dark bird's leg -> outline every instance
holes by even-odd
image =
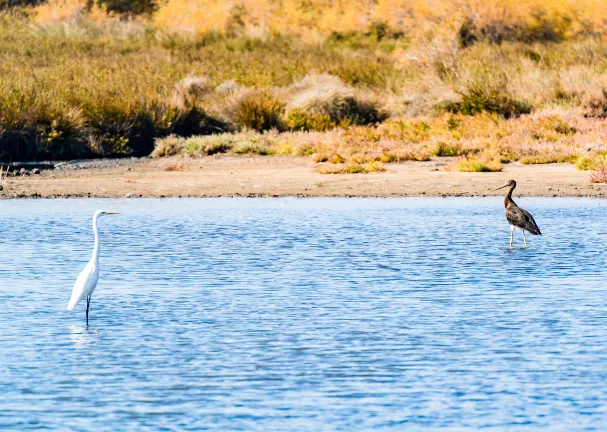
[[[525,232],[525,230],[522,230],[524,239],[524,243],[525,247],[527,246]]]
[[[90,295],[85,299],[87,300],[86,311],[86,322],[87,326],[89,325],[88,318],[89,314],[90,300]]]

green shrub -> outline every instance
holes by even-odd
[[[452,112],[468,115],[474,115],[482,112],[495,113],[507,118],[519,117],[521,115],[531,113],[531,106],[528,102],[515,99],[508,92],[505,80],[493,80],[487,76],[482,76],[469,81],[466,85],[464,90],[460,91],[461,101],[447,104],[447,109]]]
[[[471,156],[461,157],[456,164],[457,169],[462,172],[498,172],[504,170],[499,155],[488,155],[482,154],[478,156]]]
[[[307,113],[299,109],[293,109],[288,114],[286,124],[288,129],[298,131],[298,130],[309,131],[325,131],[333,129],[338,126],[337,125],[328,114],[315,114]]]
[[[173,133],[183,136],[190,136],[194,134],[208,134],[223,130],[226,126],[219,121],[208,116],[203,111],[196,107],[178,108],[166,103],[153,100],[131,106],[118,105],[110,101],[104,101],[97,105],[85,107],[84,112],[88,122],[89,138],[91,149],[95,154],[102,156],[141,156],[150,154],[155,148],[155,140]]]
[[[349,174],[365,173],[369,172],[367,168],[364,166],[360,164],[349,164],[344,168],[343,172]]]
[[[372,161],[368,163],[367,170],[369,172],[385,172],[386,170],[382,162],[378,161]]]
[[[578,170],[594,170],[603,165],[607,162],[607,158],[605,154],[599,153],[592,153],[587,156],[579,156],[575,164]]]
[[[585,156],[577,158],[576,167],[579,170],[590,170],[594,169],[595,165],[594,159]]]
[[[250,91],[235,97],[231,103],[227,111],[229,119],[237,129],[249,129],[257,131],[264,131],[272,129],[282,130],[282,116],[284,109],[284,104],[267,91]]]
[[[4,106],[0,105],[0,160],[19,160],[62,159],[88,157],[92,155],[87,142],[87,130],[81,110],[54,106],[48,102],[35,98],[31,98],[27,95],[23,95],[23,106],[19,107]]]
[[[464,149],[460,143],[451,143],[439,142],[436,146],[433,152],[433,156],[442,157],[448,157],[466,155],[471,151]]]
[[[350,49],[378,49],[387,52],[391,52],[398,47],[407,47],[407,42],[404,33],[400,32],[396,32],[389,27],[387,23],[383,22],[372,22],[369,27],[368,31],[364,32],[344,32],[340,33],[336,32],[331,34],[324,43],[327,47],[346,47]]]
[[[396,155],[392,153],[382,153],[379,158],[379,161],[383,163],[390,163],[397,162],[399,161],[399,157]]]
[[[233,153],[238,154],[249,154],[266,155],[270,155],[275,154],[275,150],[269,146],[258,143],[252,142],[240,142],[233,148]]]
[[[227,152],[233,148],[235,144],[235,135],[229,134],[217,134],[219,135],[199,136],[194,136],[185,140],[183,147],[183,152],[187,154],[195,156],[204,154],[206,155],[210,155]]]
[[[121,104],[105,99],[98,104],[84,107],[84,114],[89,121],[94,151],[100,155],[109,156],[144,155],[150,154],[154,146],[154,141],[156,137],[168,135],[173,129],[181,114],[178,109],[158,101],[147,101],[130,106]]]
[[[184,139],[175,135],[170,135],[163,138],[159,138],[155,139],[154,149],[151,156],[155,158],[170,156],[179,154],[183,151],[184,145]]]

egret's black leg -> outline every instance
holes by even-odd
[[[86,322],[87,326],[89,325],[88,320],[89,313],[90,301],[90,295],[85,299],[87,300],[86,313]]]

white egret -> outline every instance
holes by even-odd
[[[86,311],[86,321],[88,327],[88,317],[91,297],[99,278],[99,260],[100,246],[97,222],[100,216],[105,215],[120,214],[115,212],[109,212],[98,210],[93,214],[93,229],[95,240],[93,254],[91,259],[79,275],[75,283],[70,300],[67,307],[69,311],[73,310],[80,301],[85,298],[87,302]]]

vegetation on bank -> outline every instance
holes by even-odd
[[[251,131],[204,136],[200,135],[187,138],[174,136],[158,139],[152,156],[157,157],[176,155],[200,156],[220,153],[239,154],[308,156],[318,163],[344,165],[362,165],[375,162],[386,163],[409,161],[425,161],[435,157],[454,156],[458,158],[452,169],[472,172],[501,171],[503,163],[517,161],[524,164],[552,163],[563,162],[576,163],[578,168],[588,170],[597,168],[607,161],[607,132],[604,119],[589,118],[565,108],[552,108],[509,120],[497,114],[482,113],[474,116],[448,113],[423,119],[391,118],[380,124],[336,129],[324,132],[288,132],[280,133],[275,130],[263,132]]]
[[[0,9],[11,6],[0,17],[0,160],[29,160],[142,155],[235,153],[288,154],[314,157],[323,172],[360,172],[381,170],[386,163],[454,155],[459,158],[453,169],[468,171],[494,171],[510,160],[524,163],[573,162],[581,169],[594,169],[605,163],[605,119],[607,115],[607,8],[600,0],[568,1],[537,0],[484,2],[438,0],[433,2],[392,0],[336,2],[284,0],[280,9],[270,1],[190,1],[50,0],[46,1],[0,0]]]
[[[308,39],[323,40],[329,35],[337,38],[350,37],[356,44],[365,43],[361,35],[369,31],[377,36],[406,37],[410,39],[431,39],[437,37],[456,35],[459,43],[465,47],[480,42],[500,43],[504,41],[541,42],[557,42],[604,31],[607,20],[603,0],[499,0],[491,2],[480,2],[476,0],[351,0],[347,1],[333,0],[283,0],[278,3],[271,0],[10,0],[1,0],[5,4],[38,6],[34,9],[36,23],[47,23],[71,17],[84,9],[95,12],[98,21],[105,20],[104,11],[130,17],[143,14],[149,23],[164,32],[187,33],[196,36],[211,33],[259,37],[270,33],[302,36]]]

